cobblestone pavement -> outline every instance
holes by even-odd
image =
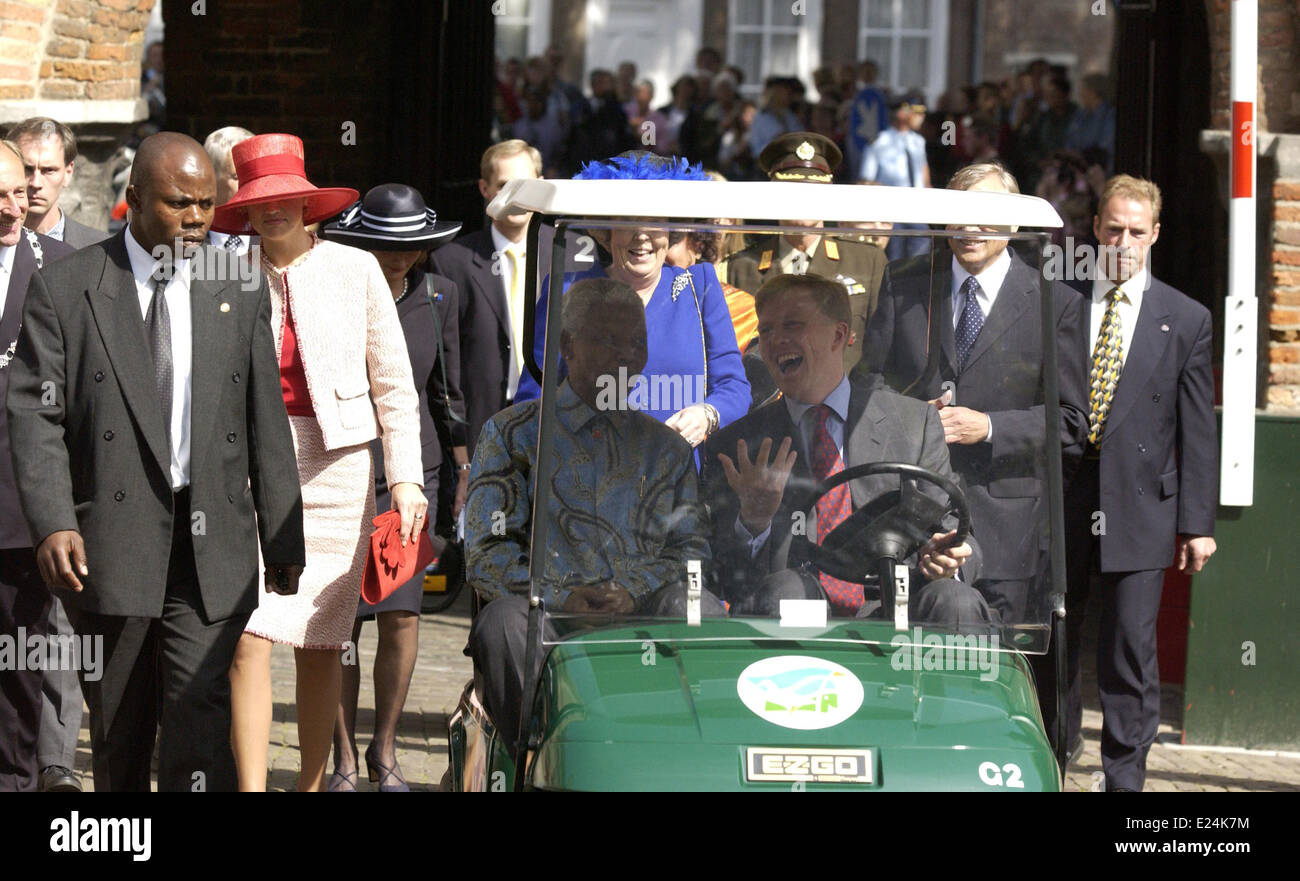
[[[471,674],[471,661],[462,654],[469,626],[468,593],[464,593],[448,613],[422,616],[418,661],[400,725],[397,746],[400,765],[413,791],[435,791],[448,764],[445,723]],[[1149,754],[1146,791],[1300,791],[1300,753],[1229,751],[1180,746],[1182,699],[1181,689],[1167,685],[1162,690],[1162,721],[1159,738]],[[299,760],[294,702],[294,666],[292,649],[275,645],[272,657],[274,710],[268,787],[272,790],[294,790]],[[1085,643],[1083,734],[1086,748],[1067,773],[1065,791],[1092,792],[1101,773],[1100,745],[1101,715],[1097,702],[1092,652]],[[358,750],[364,752],[373,729],[374,692],[370,672],[373,668],[376,631],[373,622],[363,626],[360,647],[362,674],[358,716]],[[88,729],[83,726],[76,763],[88,790],[92,788]],[[362,792],[377,789],[362,773],[359,788]]]

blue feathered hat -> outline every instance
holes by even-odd
[[[607,160],[585,163],[579,172],[574,176],[573,180],[675,180],[706,181],[710,178],[699,163],[692,165],[684,158],[673,156],[666,157],[642,150],[624,152]]]

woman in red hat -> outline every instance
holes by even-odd
[[[270,654],[273,641],[294,646],[297,671],[297,711],[301,766],[298,787],[302,792],[321,790],[340,693],[340,652],[351,637],[375,512],[370,441],[380,436],[393,508],[401,513],[403,541],[422,528],[426,516],[418,403],[402,329],[384,274],[372,253],[319,239],[305,227],[337,214],[359,197],[353,188],[317,188],[306,180],[301,140],[289,134],[256,135],[231,150],[241,187],[233,198],[217,209],[212,228],[220,233],[260,235],[260,263],[269,283],[272,327],[279,352],[282,391],[294,439],[303,500],[307,560],[296,594],[264,593],[242,636],[231,668],[233,748],[241,791],[265,790],[271,714]]]

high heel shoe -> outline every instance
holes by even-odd
[[[326,792],[357,792],[357,786],[358,774],[356,769],[347,774],[341,774],[336,770],[332,772],[326,788]]]
[[[330,777],[326,787],[326,792],[357,792],[358,773],[357,768],[357,755],[354,749],[353,754],[353,770],[347,774],[341,774],[336,766]]]
[[[364,753],[370,782],[379,782],[379,792],[409,792],[410,788],[402,776],[396,758],[392,767],[385,766],[379,762],[376,756],[372,754],[373,745]],[[397,784],[390,784],[380,781],[392,778],[397,780]]]

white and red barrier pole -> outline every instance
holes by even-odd
[[[1258,0],[1231,0],[1231,103],[1228,291],[1225,303],[1220,501],[1221,505],[1252,506],[1253,497],[1258,308],[1256,293],[1256,147],[1255,115],[1257,90]]]

